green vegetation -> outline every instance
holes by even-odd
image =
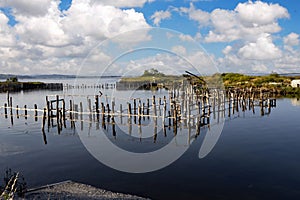
[[[63,89],[63,85],[61,84],[52,83],[34,82],[19,82],[17,78],[15,77],[13,78],[9,78],[8,80],[1,82],[0,83],[0,92],[7,92],[7,91],[11,92],[15,92],[23,90],[27,90],[42,89]]]
[[[211,76],[199,77],[193,75],[188,73],[181,76],[166,75],[160,72],[156,69],[152,68],[152,69],[144,71],[143,75],[136,77],[126,78],[122,78],[120,82],[134,82],[157,83],[177,83],[183,80],[188,80],[192,85],[196,85],[199,87],[205,87],[205,85],[212,87],[217,87],[223,84],[225,88],[230,88],[234,87],[243,88],[259,88],[263,89],[276,91],[280,94],[284,95],[291,94],[300,94],[300,88],[291,88],[291,81],[294,79],[300,79],[300,77],[294,76],[282,76],[276,73],[272,73],[268,75],[261,76],[247,75],[236,73],[217,73]]]
[[[137,82],[154,83],[163,83],[172,82],[176,82],[184,80],[184,76],[166,75],[160,72],[156,69],[153,68],[149,70],[145,70],[144,72],[141,76],[135,77],[124,77],[119,81],[122,82]]]
[[[14,83],[18,82],[18,78],[15,76],[13,77],[8,78],[7,77],[6,82],[10,82]]]
[[[262,76],[254,76],[246,75],[235,73],[224,73],[221,75],[224,83],[225,87],[238,87],[236,86],[243,87],[274,87],[283,86],[285,87],[290,86],[291,80],[297,78],[297,77],[280,76],[280,75],[276,73],[272,73],[268,75]]]
[[[156,69],[153,68],[149,70],[145,70],[142,76],[143,77],[151,77],[149,76],[154,77],[152,76],[159,77],[165,77],[165,74],[164,74],[160,72]]]
[[[277,93],[285,96],[286,95],[291,94],[295,95],[300,94],[300,88],[295,88],[291,87],[291,81],[295,79],[300,79],[300,77],[282,76],[276,73],[272,73],[268,75],[260,76],[254,76],[246,75],[235,73],[224,73],[220,76],[222,77],[225,88],[233,87],[244,88],[248,87],[248,88],[252,87],[253,88],[261,88],[263,89],[277,91]]]

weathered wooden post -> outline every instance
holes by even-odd
[[[156,142],[157,136],[157,117],[154,116],[153,118],[154,124],[154,144]]]
[[[73,103],[71,99],[70,101],[69,114],[70,119],[71,123],[71,128],[73,128]],[[49,118],[48,121],[49,123]]]
[[[37,109],[37,104],[34,104],[34,111],[35,121],[38,121],[38,116],[37,118],[38,114]]]
[[[152,105],[153,107],[154,116],[157,116],[157,111],[155,99],[155,95],[154,98],[154,100]]]
[[[171,111],[168,111],[168,115],[169,123],[169,128],[171,125]]]
[[[19,106],[17,104],[16,109],[16,115],[19,120]]]
[[[145,107],[145,103],[142,103],[142,115],[144,116],[145,113],[144,112]]]
[[[92,112],[91,103],[91,99],[89,97],[87,101],[88,101],[88,111],[91,112]]]
[[[95,95],[95,105],[97,116],[99,113],[99,95]]]
[[[112,134],[114,137],[115,138],[116,138],[116,134],[115,123],[114,117],[112,117]]]
[[[136,115],[136,99],[133,99],[133,103],[134,115]]]
[[[198,101],[198,115],[201,116],[201,103],[202,102]]]
[[[46,101],[47,111],[47,115],[49,119],[50,113],[50,105],[49,100],[47,95],[46,97]]]
[[[75,120],[78,120],[78,110],[79,112],[78,108],[78,104],[76,104],[74,105],[75,115]]]
[[[164,99],[163,112],[164,117],[166,114],[167,105],[165,104],[167,104],[166,99]]]
[[[115,113],[115,97],[113,97],[112,102],[112,115],[116,114]]]
[[[173,113],[173,126],[177,126],[177,110],[176,106],[177,108],[175,100],[173,106],[174,106]]]
[[[47,112],[45,107],[44,109],[43,114],[43,121],[42,130],[44,130],[46,119]]]
[[[149,116],[150,102],[149,98],[148,100],[147,98],[147,115]]]
[[[4,104],[5,117],[6,119],[7,117],[7,103]]]
[[[141,114],[142,114],[141,110],[141,106],[139,104],[138,109],[138,120],[139,126],[141,123]]]
[[[110,115],[110,110],[111,112],[110,107],[109,103],[108,102],[107,105],[107,111],[109,117]]]
[[[63,98],[62,103],[62,117],[64,122],[64,126],[65,126],[66,116],[65,114],[66,110],[65,104],[65,100]]]
[[[105,107],[103,102],[101,102],[101,112],[102,116],[105,116]]]
[[[12,107],[13,109],[12,97],[10,97],[9,105],[10,109],[10,114],[12,117],[13,113]]]
[[[81,126],[81,130],[83,130],[83,105],[81,101],[80,104],[80,116]]]
[[[28,115],[27,110],[27,105],[24,105],[24,111],[25,109],[24,114],[25,112],[24,116],[25,114],[25,118],[27,121],[27,113]]]
[[[7,91],[7,104],[10,105],[10,98],[9,91]]]
[[[59,95],[56,95],[56,112],[57,122],[59,119]]]
[[[123,110],[122,105],[121,103],[120,105],[120,117],[122,117]]]
[[[132,113],[131,110],[131,105],[128,101],[127,105],[128,103],[128,116],[130,117]]]
[[[80,102],[79,106],[81,118],[84,116],[83,115],[83,104],[84,103]],[[81,119],[81,120],[82,120],[83,119]]]

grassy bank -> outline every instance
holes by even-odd
[[[291,81],[295,79],[300,79],[300,76],[282,76],[278,74],[274,73],[267,75],[261,76],[247,75],[236,73],[218,73],[211,76],[200,77],[196,77],[191,75],[185,74],[180,76],[166,75],[161,73],[154,69],[148,71],[146,70],[143,75],[135,77],[123,78],[119,81],[122,83],[130,83],[143,82],[147,83],[151,82],[160,83],[169,83],[180,82],[183,80],[189,80],[191,84],[198,85],[203,85],[203,79],[210,87],[217,86],[223,84],[226,89],[231,88],[241,88],[239,89],[248,88],[253,88],[267,90],[272,90],[279,94],[284,95],[289,95],[300,94],[300,88],[295,88],[291,87]]]
[[[41,89],[45,89],[62,90],[63,88],[63,84],[59,83],[52,83],[34,82],[20,82],[16,79],[15,78],[13,79],[9,79],[3,82],[0,82],[0,92],[17,92],[23,90],[30,90]]]

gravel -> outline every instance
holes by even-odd
[[[147,198],[144,198],[132,195],[112,192],[101,189],[88,185],[74,182],[70,181],[44,186],[39,188],[29,190],[25,195],[25,199],[34,200],[44,199],[59,200],[96,200],[143,200]]]

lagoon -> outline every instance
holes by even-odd
[[[0,170],[4,172],[6,168],[21,172],[25,178],[29,187],[33,187],[66,180],[71,180],[89,184],[108,190],[129,193],[154,199],[296,199],[300,194],[299,186],[300,182],[300,150],[299,146],[300,138],[300,112],[299,99],[293,98],[279,98],[276,108],[272,108],[271,113],[267,115],[261,116],[259,107],[255,107],[255,113],[252,111],[238,112],[230,116],[225,112],[224,126],[215,146],[204,158],[199,159],[199,152],[204,140],[210,129],[206,126],[201,127],[201,134],[190,143],[178,143],[178,148],[187,145],[187,149],[181,157],[169,165],[159,170],[145,173],[130,173],[118,171],[104,164],[95,158],[84,144],[84,139],[93,137],[95,141],[105,136],[118,147],[138,153],[151,152],[157,150],[170,143],[174,137],[173,131],[167,129],[165,134],[162,127],[158,125],[157,138],[153,137],[153,127],[146,126],[154,121],[146,122],[142,138],[137,134],[138,128],[132,127],[132,135],[126,134],[129,127],[118,126],[115,136],[109,123],[104,131],[102,124],[86,121],[82,123],[76,122],[76,129],[72,129],[68,120],[65,128],[59,135],[55,126],[46,131],[46,142],[41,130],[42,118],[35,121],[34,117],[14,119],[12,125],[10,117],[5,118],[3,108],[1,108],[0,137]],[[39,108],[45,107],[45,96],[59,93],[60,95],[77,94],[93,95],[99,91],[91,88],[89,89],[75,89],[60,91],[37,91],[25,92],[10,94],[13,98],[13,104],[18,106],[38,104]],[[166,91],[117,91],[110,89],[101,92],[121,99],[135,95],[139,97],[155,95],[160,96],[166,95]],[[100,80],[80,79],[68,79],[66,80],[45,80],[51,82],[56,81],[65,83],[92,84],[96,82],[113,82],[117,79]],[[0,98],[1,102],[6,102],[6,94],[1,93]],[[128,162],[120,157],[118,162]],[[187,134],[182,127],[182,135]]]

